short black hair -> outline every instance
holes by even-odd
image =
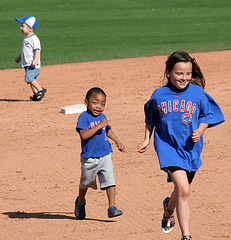
[[[93,93],[100,93],[104,95],[106,98],[106,95],[104,91],[100,88],[96,87],[93,87],[95,88],[91,88],[90,91],[89,89],[86,95],[86,100],[88,100],[88,102]]]

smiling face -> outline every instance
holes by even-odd
[[[88,101],[87,98],[85,101],[87,105],[87,112],[93,115],[93,116],[97,116],[104,111],[106,102],[106,97],[105,95],[101,93],[93,92]]]
[[[167,71],[166,70],[166,75],[169,80],[170,78],[171,83],[177,88],[180,89],[180,90],[185,88],[189,83],[192,78],[192,63],[190,62],[179,62],[175,64],[174,67],[171,72]]]

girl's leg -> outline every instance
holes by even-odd
[[[174,190],[171,195],[170,202],[169,200],[168,207],[169,212],[170,211],[174,211],[174,210],[176,207],[176,195]],[[166,218],[170,217],[169,216],[168,210],[165,215],[166,215]]]
[[[182,234],[182,236],[189,235],[190,235],[190,206],[189,202],[190,198],[190,187],[187,176],[186,172],[183,170],[178,170],[174,172],[171,175],[172,180],[175,186],[174,192],[173,196],[175,197],[177,215]],[[169,206],[170,208],[171,204],[171,202]]]
[[[109,203],[109,208],[113,206],[115,206],[115,201],[116,187],[114,186],[110,186],[112,187],[108,187],[106,190],[107,195]]]
[[[168,233],[171,232],[175,224],[174,212],[176,205],[176,196],[175,192],[172,192],[171,197],[172,198],[165,198],[163,202],[164,208],[164,213],[162,221],[162,230],[164,233]]]

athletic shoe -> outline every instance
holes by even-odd
[[[75,211],[74,211],[76,218],[80,220],[85,219],[86,215],[85,208],[86,202],[82,205],[78,203],[79,198],[78,196],[75,202]]]
[[[123,212],[115,207],[116,206],[113,206],[109,208],[108,211],[108,217],[110,218],[118,216],[123,214]]]

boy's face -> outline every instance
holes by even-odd
[[[33,28],[29,27],[26,23],[21,23],[21,27],[20,28],[23,34],[27,36],[31,34],[33,32]]]
[[[93,116],[97,116],[104,111],[105,106],[106,102],[106,96],[101,93],[94,93],[90,96],[89,100],[90,101],[86,100],[85,101],[87,105],[87,112],[93,115]]]

